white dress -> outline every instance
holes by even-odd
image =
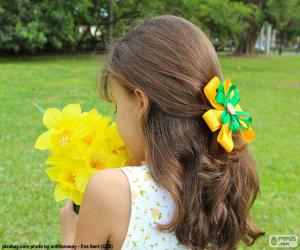
[[[155,229],[156,223],[166,224],[172,217],[175,206],[173,199],[167,190],[166,190],[155,182],[148,171],[148,166],[142,165],[144,166],[131,166],[119,167],[124,172],[128,179],[131,191],[131,199],[132,203],[131,210],[131,214],[128,228],[124,243],[123,244],[121,250],[146,250],[150,249],[163,250],[185,250],[190,248],[179,243],[178,239],[176,237],[175,233],[161,232],[159,230]]]

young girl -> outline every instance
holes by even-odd
[[[104,249],[168,249],[235,249],[240,240],[249,245],[264,233],[255,227],[251,220],[249,211],[259,191],[259,183],[254,161],[245,142],[239,133],[232,133],[233,148],[230,152],[219,142],[218,131],[212,132],[201,115],[213,108],[203,90],[214,77],[223,78],[217,55],[210,41],[198,27],[183,18],[172,15],[162,15],[149,18],[140,23],[115,43],[103,71],[100,89],[101,97],[116,106],[116,121],[121,137],[125,141],[134,163],[117,169],[107,169],[98,172],[91,177],[86,189],[78,217],[73,211],[71,200],[61,211],[61,225],[63,244],[78,244],[77,249],[92,246]],[[227,111],[236,114],[233,106]]]

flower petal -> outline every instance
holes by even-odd
[[[35,146],[33,146],[37,149],[42,150],[48,149],[49,147],[50,138],[52,134],[52,132],[53,131],[49,130],[45,132],[38,137],[35,143]]]
[[[62,118],[62,115],[60,110],[55,108],[48,108],[45,112],[43,116],[43,122],[48,129],[56,129],[58,128]]]
[[[83,197],[83,193],[80,192],[76,190],[72,190],[70,193],[70,197],[72,200],[76,205],[80,205]]]
[[[81,115],[81,111],[80,104],[69,104],[64,107],[62,111],[63,115],[64,122],[66,123],[68,128],[72,128],[76,126],[78,123],[80,119]]]
[[[65,187],[64,189],[63,186],[59,183],[58,183],[55,188],[55,192],[54,195],[56,202],[60,202],[59,201],[67,199],[69,195],[68,196],[68,191]]]
[[[76,186],[77,186],[79,191],[82,193],[84,192],[88,181],[91,175],[88,170],[89,169],[86,169],[82,168],[76,175],[75,180]]]
[[[45,169],[45,171],[50,179],[50,180],[54,182],[57,181],[57,176],[60,170],[60,167],[54,166],[56,167],[49,167]]]
[[[54,157],[56,156],[52,154],[46,159],[45,163],[49,165],[57,165],[57,160],[56,162],[57,157]]]

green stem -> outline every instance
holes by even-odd
[[[77,213],[78,214],[80,209],[80,205],[78,205],[73,202],[73,208],[76,214]]]
[[[42,115],[43,114],[45,113],[45,110],[39,105],[32,101],[32,103]]]

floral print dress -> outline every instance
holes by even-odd
[[[131,215],[127,232],[124,243],[123,244],[121,250],[149,250],[153,249],[160,250],[178,250],[189,249],[189,248],[179,243],[174,232],[173,233],[165,232],[161,232],[156,229],[156,223],[165,224],[171,220],[175,207],[174,202],[169,192],[155,182],[148,171],[148,166],[127,166],[119,168],[124,172],[128,179],[131,191]]]

